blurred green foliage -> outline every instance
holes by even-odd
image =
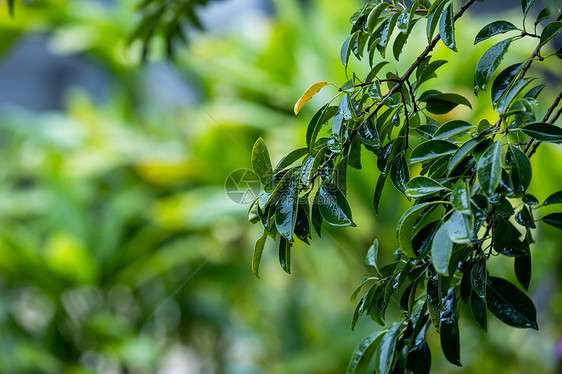
[[[342,373],[354,347],[374,326],[360,321],[354,333],[348,329],[354,305],[347,301],[358,281],[370,272],[363,264],[364,253],[376,234],[382,243],[395,243],[394,226],[409,202],[389,189],[380,209],[386,221],[375,220],[370,201],[378,173],[374,158],[363,157],[363,172],[351,171],[348,184],[357,228],[332,229],[311,247],[297,245],[293,252],[293,275],[288,276],[279,268],[273,245],[264,252],[260,281],[249,270],[254,239],[260,234],[246,223],[246,206],[233,204],[224,193],[224,181],[232,170],[249,166],[249,149],[259,135],[268,142],[274,161],[301,144],[308,119],[325,97],[312,100],[296,119],[291,111],[295,101],[310,84],[319,80],[344,81],[344,71],[339,62],[339,48],[349,30],[348,18],[360,1],[313,0],[302,6],[295,0],[274,0],[274,17],[252,12],[233,19],[228,33],[213,32],[195,37],[189,50],[178,52],[174,66],[162,59],[166,44],[159,38],[145,66],[139,64],[140,41],[128,47],[128,38],[136,25],[135,0],[121,0],[110,6],[94,1],[35,0],[30,6],[20,5],[13,20],[3,8],[0,14],[0,51],[5,59],[24,41],[45,35],[49,50],[61,58],[83,54],[111,76],[104,101],[96,102],[84,87],[68,88],[64,111],[36,112],[3,104],[0,113],[0,271],[0,373]],[[461,319],[465,369],[452,369],[434,348],[434,372],[499,373],[557,372],[556,342],[562,337],[562,311],[560,235],[544,227],[533,250],[534,274],[530,292],[539,312],[540,332],[506,329],[494,320],[489,328],[495,334],[483,335],[471,319]],[[470,94],[473,75],[465,67],[474,65],[489,44],[471,46],[475,32],[486,23],[485,17],[467,19],[458,24],[458,44],[471,55],[461,58],[441,45],[435,54],[451,61],[438,78],[444,90]],[[530,192],[542,199],[562,184],[561,152],[544,145],[533,159],[536,175]],[[418,52],[413,40],[401,58],[405,67]],[[491,107],[487,111],[455,113],[469,120],[494,114]],[[511,277],[511,265],[498,260],[494,272]],[[542,64],[551,78],[561,79],[558,64]],[[381,258],[391,259],[393,246],[381,247]]]

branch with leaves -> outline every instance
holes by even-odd
[[[562,91],[556,98],[540,122],[536,120],[537,99],[546,84],[535,84],[536,78],[527,76],[532,64],[550,58],[562,58],[562,49],[547,55],[542,50],[549,48],[555,35],[562,30],[561,9],[545,8],[538,14],[532,33],[526,29],[526,20],[533,0],[522,0],[523,23],[521,28],[501,19],[487,25],[476,35],[475,44],[493,37],[512,33],[486,51],[475,68],[474,81],[475,95],[487,90],[498,117],[493,126],[486,118],[475,124],[460,120],[439,123],[431,116],[444,114],[461,105],[473,108],[464,96],[424,87],[448,61],[432,59],[431,53],[439,42],[456,52],[455,23],[476,0],[469,0],[455,12],[452,0],[417,0],[409,8],[398,2],[371,1],[351,17],[352,29],[341,50],[341,60],[348,74],[350,56],[367,62],[372,70],[361,80],[356,73],[338,89],[338,93],[312,117],[306,133],[306,146],[290,153],[273,168],[265,142],[259,138],[252,152],[252,166],[265,186],[249,210],[250,221],[264,225],[263,235],[256,243],[252,265],[256,276],[266,240],[271,238],[279,242],[279,257],[282,268],[289,273],[291,248],[295,238],[308,243],[314,230],[320,237],[324,223],[336,226],[355,226],[346,196],[347,166],[361,169],[361,149],[375,154],[380,173],[373,198],[376,214],[386,180],[414,203],[397,224],[398,249],[395,262],[381,267],[377,264],[378,240],[367,251],[366,263],[376,269],[378,276],[365,278],[352,296],[352,301],[359,300],[352,320],[352,330],[359,317],[366,315],[384,327],[386,310],[392,299],[399,301],[402,317],[387,330],[370,335],[360,343],[349,364],[348,373],[364,372],[373,359],[377,373],[402,372],[429,373],[431,363],[430,351],[425,336],[429,327],[437,329],[445,357],[453,364],[460,365],[459,301],[468,304],[476,322],[486,331],[488,310],[504,323],[517,328],[538,328],[534,304],[516,285],[488,273],[487,262],[492,255],[514,258],[514,272],[522,287],[528,289],[531,278],[531,247],[537,220],[562,229],[562,213],[552,213],[537,219],[542,207],[562,203],[562,191],[556,192],[541,203],[527,191],[532,179],[532,167],[529,159],[541,142],[562,143],[562,129],[556,125],[561,113]],[[415,25],[425,20],[428,45],[402,76],[391,72],[381,73],[389,61],[374,63],[377,53],[385,60],[390,44],[396,62]],[[523,38],[537,39],[537,46],[528,59],[499,70],[503,59],[513,45]],[[320,82],[310,87],[296,104],[295,115],[318,92],[330,83]],[[410,165],[421,164],[419,175],[411,176]],[[326,124],[331,131],[325,136],[319,135]],[[539,25],[553,19],[538,33]],[[397,30],[398,34],[391,44],[391,35]]]

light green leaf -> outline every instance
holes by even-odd
[[[262,138],[258,138],[254,145],[252,150],[251,159],[252,167],[254,171],[258,176],[262,182],[262,183],[266,183],[271,177],[272,173],[272,167],[268,150],[267,146]]]
[[[259,268],[263,251],[268,235],[267,230],[264,230],[264,232],[261,238],[260,238],[256,241],[252,259],[252,270],[255,275],[259,278]]]
[[[433,261],[433,265],[436,271],[440,274],[444,276],[449,276],[448,271],[450,258],[452,253],[453,246],[453,242],[449,239],[449,221],[446,221],[437,231],[433,239],[431,248],[431,252]]]
[[[435,133],[433,137],[434,141],[440,139],[445,140],[453,137],[467,132],[474,128],[474,126],[466,121],[458,120],[453,120],[448,122],[447,122],[440,127],[438,129]]]
[[[416,147],[412,151],[410,158],[410,164],[431,160],[447,155],[455,153],[457,151],[458,147],[454,144],[444,140],[432,140],[421,143]]]

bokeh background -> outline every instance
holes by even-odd
[[[259,280],[249,270],[254,242],[262,233],[246,221],[248,206],[231,202],[224,191],[225,179],[233,170],[250,167],[249,155],[254,141],[261,136],[267,142],[274,162],[303,143],[307,120],[332,92],[320,93],[296,118],[291,111],[296,100],[312,82],[326,80],[341,84],[345,79],[338,52],[349,31],[348,17],[363,4],[358,0],[270,0],[224,0],[199,11],[208,32],[194,34],[188,48],[181,49],[173,63],[164,56],[159,39],[144,64],[140,60],[141,43],[128,44],[128,37],[139,20],[135,0],[35,0],[29,5],[17,3],[15,18],[9,17],[5,0],[0,3],[0,373],[203,373],[254,374],[344,373],[352,350],[365,335],[382,328],[367,319],[360,320],[354,332],[349,327],[354,307],[348,298],[362,278],[371,274],[362,261],[368,247],[376,237],[381,241],[381,262],[389,261],[396,246],[395,225],[409,202],[388,187],[377,219],[370,204],[378,175],[374,155],[363,152],[363,171],[350,170],[348,193],[358,228],[332,228],[309,246],[297,244],[293,252],[293,275],[286,275],[279,266],[273,242],[266,247]],[[435,373],[559,373],[562,354],[562,238],[556,230],[540,226],[533,252],[533,281],[529,292],[538,309],[539,331],[517,330],[503,325],[490,314],[489,333],[483,333],[465,309],[461,315],[462,369],[445,362],[435,332],[429,333]],[[432,82],[443,91],[454,91],[469,96],[476,110],[456,110],[450,115],[475,122],[483,118],[496,119],[484,96],[472,97],[472,67],[494,40],[474,46],[472,41],[479,28],[498,16],[520,25],[519,3],[493,0],[480,4],[457,24],[457,38],[462,57],[439,45],[434,56],[450,61]],[[556,147],[542,146],[532,160],[536,171],[530,191],[542,199],[562,187],[562,152]],[[542,98],[552,97],[560,87],[561,63],[551,58],[533,65],[533,72],[549,81]],[[395,69],[402,72],[420,52],[425,32],[420,24]],[[514,280],[512,259],[494,259],[490,272]],[[521,41],[504,64],[526,59],[535,42]],[[355,63],[356,71],[365,71],[365,66]]]

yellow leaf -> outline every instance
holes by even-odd
[[[319,92],[322,88],[331,83],[323,81],[315,83],[309,87],[297,102],[295,105],[294,109],[295,115],[299,115],[298,114],[302,108],[307,102],[311,100],[314,95]]]

